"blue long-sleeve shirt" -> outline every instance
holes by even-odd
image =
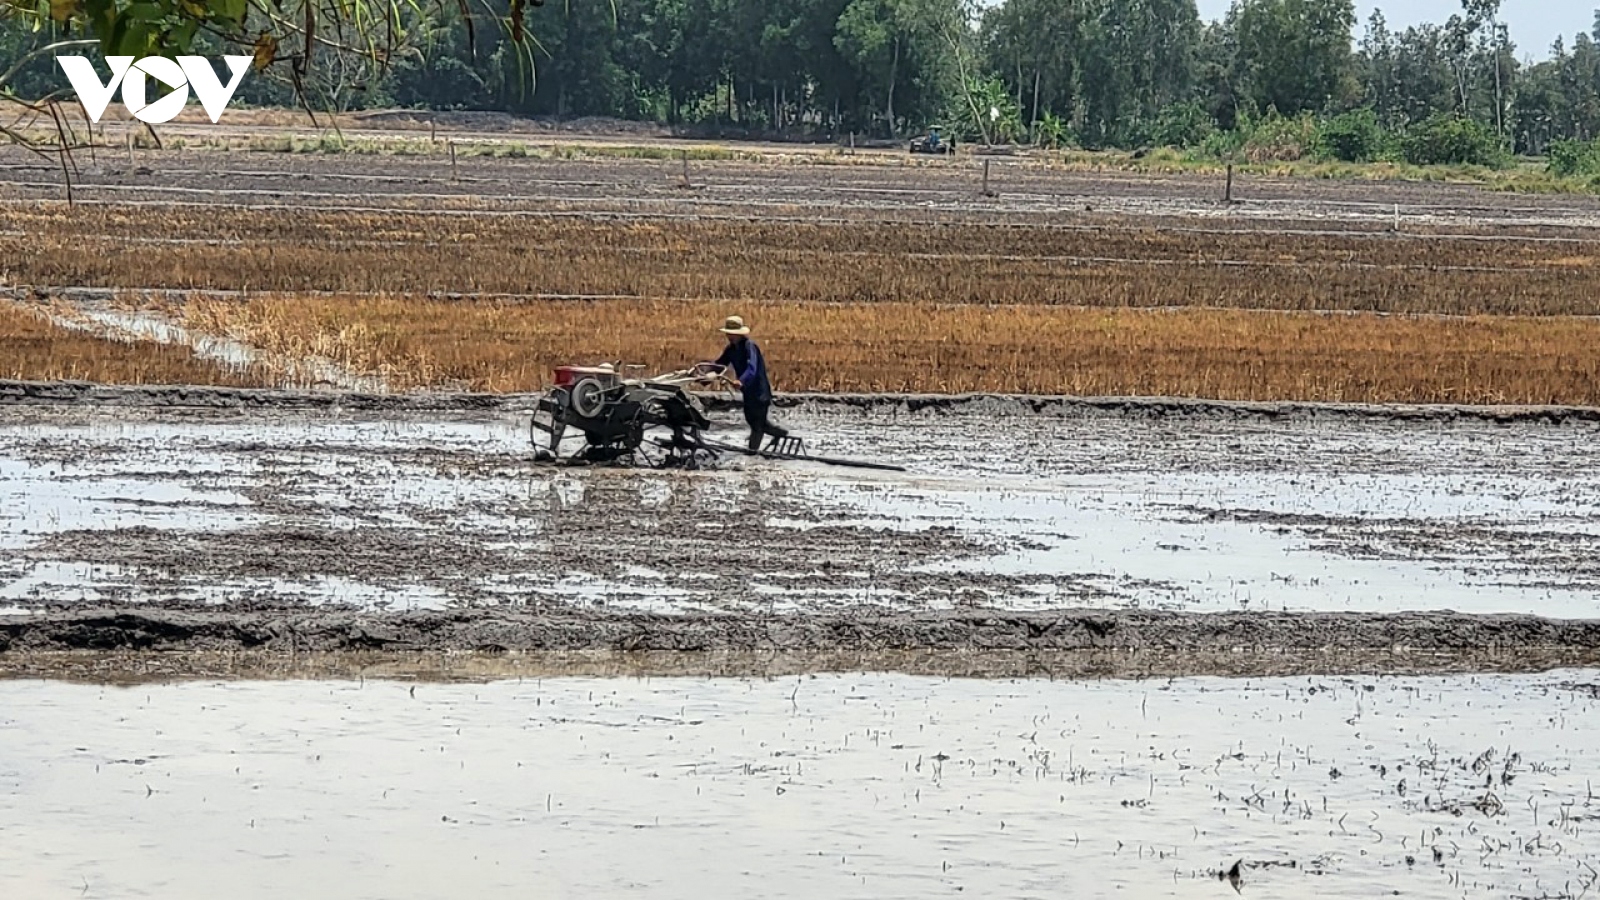
[[[745,403],[771,401],[771,389],[763,354],[753,340],[747,338],[743,341],[729,342],[715,363],[730,367],[740,382]]]

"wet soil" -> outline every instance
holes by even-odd
[[[6,385],[15,401],[0,406],[0,650],[21,651],[663,651],[868,654],[881,651],[1131,652],[1135,671],[1167,652],[1199,661],[1214,654],[1497,654],[1563,661],[1600,647],[1600,445],[1587,411],[1391,410],[1011,398],[821,398],[790,404],[781,413],[820,453],[904,463],[907,473],[855,472],[811,464],[732,458],[691,473],[624,467],[556,468],[534,462],[520,399]],[[719,427],[738,432],[736,414],[718,412]]]
[[[0,679],[45,679],[96,684],[133,685],[199,680],[391,680],[422,683],[484,683],[498,680],[567,677],[626,678],[679,677],[771,678],[822,673],[885,672],[946,678],[1079,680],[1196,677],[1232,678],[1529,673],[1600,667],[1600,649],[1519,647],[1487,648],[1249,649],[1214,642],[1208,647],[1062,650],[902,650],[870,649],[683,651],[626,650],[550,651],[481,650],[363,650],[329,651],[267,649],[89,650],[14,649],[0,653]],[[1169,638],[1179,628],[1163,626]]]
[[[1378,404],[1229,401],[1189,398],[1139,397],[1078,397],[1007,394],[866,394],[812,392],[774,395],[775,406],[781,409],[987,416],[1073,417],[1098,412],[1127,417],[1233,419],[1368,419],[1399,422],[1600,423],[1600,408],[1556,405]],[[29,381],[0,379],[0,406],[38,406],[48,408],[77,403],[92,407],[120,406],[175,410],[233,409],[383,411],[491,411],[524,412],[534,410],[538,394],[415,391],[404,393],[370,393],[342,390],[286,390],[190,385],[115,385],[78,381]],[[702,399],[711,410],[734,411],[737,402],[712,393]]]
[[[680,160],[592,159],[588,160],[461,158],[454,169],[444,156],[383,157],[379,173],[371,156],[193,151],[140,151],[131,164],[123,153],[105,152],[73,178],[76,202],[148,205],[221,203],[262,208],[407,209],[445,214],[528,214],[658,218],[667,216],[934,221],[949,219],[1087,227],[1132,216],[1171,227],[1331,229],[1389,234],[1398,214],[1407,232],[1456,231],[1490,237],[1517,235],[1567,240],[1592,237],[1600,222],[1600,198],[1581,196],[1517,196],[1459,184],[1236,177],[1233,205],[1223,204],[1221,176],[1068,171],[1023,161],[990,160],[992,198],[980,195],[984,160],[910,161],[894,155],[837,165],[808,162],[691,162],[691,189],[683,189]],[[13,148],[0,148],[0,190],[25,200],[58,200],[62,195],[59,169]]]
[[[324,610],[308,614],[215,610],[85,608],[0,618],[0,651],[69,650],[242,650],[527,651],[860,652],[942,650],[1007,651],[1122,650],[1146,653],[1216,653],[1377,652],[1541,657],[1556,653],[1600,654],[1600,620],[1559,620],[1529,616],[1464,615],[1445,613],[1360,614],[1338,613],[1185,613],[1071,610],[1034,613],[998,611],[910,613],[866,607],[829,615],[734,615],[619,613],[585,610],[458,610],[385,614]]]

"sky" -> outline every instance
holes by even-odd
[[[1564,36],[1569,48],[1573,37],[1579,31],[1588,32],[1593,28],[1596,8],[1600,6],[1600,0],[1503,0],[1500,17],[1508,26],[1519,57],[1548,58],[1550,46],[1558,35]],[[1375,7],[1381,9],[1392,30],[1401,30],[1408,26],[1424,22],[1441,23],[1462,9],[1458,0],[1356,0],[1358,21],[1355,32],[1358,38],[1364,32],[1366,22]],[[1233,0],[1197,0],[1201,17],[1208,20],[1222,18]]]

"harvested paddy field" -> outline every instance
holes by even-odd
[[[825,450],[907,463],[912,476],[857,479],[733,464],[708,473],[530,469],[525,397],[429,395],[427,390],[534,391],[557,363],[618,359],[664,369],[712,355],[723,314],[751,317],[783,391],[1150,395],[1237,400],[1599,405],[1600,199],[1493,194],[1468,186],[1238,179],[1234,204],[1218,203],[1214,179],[1071,172],[1033,161],[991,165],[992,197],[976,193],[977,162],[696,160],[686,181],[677,161],[394,157],[140,150],[130,164],[112,153],[79,171],[73,207],[54,199],[50,170],[16,157],[0,174],[10,312],[100,338],[115,353],[178,348],[246,383],[336,390],[248,403],[196,390],[5,407],[15,550],[6,597],[29,623],[12,640],[43,649],[102,641],[70,617],[128,607],[180,616],[151,627],[155,643],[206,645],[219,608],[267,616],[219,645],[363,646],[344,623],[322,637],[274,625],[290,610],[423,616],[374,646],[553,649],[695,645],[738,651],[766,640],[710,629],[672,637],[656,617],[806,613],[840,625],[792,638],[795,650],[823,650],[867,610],[884,618],[857,646],[979,646],[994,641],[930,619],[896,638],[899,616],[999,609],[1026,616],[1061,610],[1389,615],[1415,610],[1591,619],[1598,584],[1586,456],[1595,426],[1585,411],[1500,420],[1154,407],[1041,409],[1026,402],[802,404],[786,412]],[[179,380],[109,365],[79,375],[103,383]],[[575,615],[589,637],[548,637],[538,617]],[[108,646],[140,646],[139,623],[109,625]],[[364,405],[344,391],[425,393]],[[1359,637],[1346,650],[1385,644],[1383,620]]]
[[[42,311],[0,302],[0,379],[93,380],[117,383],[162,383],[240,385],[261,385],[261,378],[252,378],[249,372],[198,358],[190,347],[154,342],[108,340],[89,331],[86,326],[69,327]]]
[[[1237,179],[1228,204],[1219,178],[1094,173],[1023,159],[986,164],[764,148],[679,159],[454,156],[410,130],[407,156],[123,150],[78,155],[70,207],[58,171],[9,149],[0,161],[0,379],[0,417],[0,896],[245,897],[621,896],[1254,896],[1578,899],[1600,888],[1594,678],[1600,655],[1600,197],[1521,197],[1460,185]],[[735,312],[753,320],[782,392],[778,416],[820,452],[904,464],[894,473],[729,456],[694,471],[541,465],[533,458],[528,396],[558,363],[619,360],[672,369],[714,353],[716,322]],[[740,434],[738,413],[712,396],[716,434]],[[1284,401],[1459,403],[1473,406],[1330,406]],[[1207,398],[1074,400],[1060,394]]]
[[[220,205],[212,208],[22,208],[0,219],[7,250],[17,249],[10,278],[22,284],[239,290],[449,294],[465,301],[480,293],[535,300],[539,295],[868,304],[883,302],[1155,308],[1206,306],[1268,310],[1364,311],[1461,315],[1595,315],[1599,241],[1480,236],[1202,229],[1128,218],[1075,227],[973,222],[836,222],[749,220],[563,218],[540,215],[449,216],[409,211],[260,211]]]
[[[464,158],[315,155],[140,150],[131,163],[109,152],[79,173],[73,208],[59,201],[58,173],[16,155],[0,172],[0,248],[14,303],[136,316],[113,336],[177,334],[256,347],[250,383],[507,391],[537,389],[553,364],[611,358],[671,369],[715,351],[711,325],[733,311],[754,320],[785,391],[1008,392],[1361,402],[1600,403],[1600,370],[1590,349],[1600,338],[1600,198],[1502,195],[1465,186],[1240,178],[1232,205],[1219,202],[1214,178],[1071,172],[1036,161],[994,162],[990,198],[978,193],[979,162],[916,163],[881,155],[833,165],[814,160],[694,162],[686,184],[678,161]],[[82,376],[101,381],[150,381],[114,367]],[[52,370],[30,364],[12,374],[42,379]],[[318,372],[291,371],[308,359]]]

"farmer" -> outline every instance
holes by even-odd
[[[749,449],[753,452],[759,451],[762,435],[770,435],[775,439],[788,437],[788,431],[772,423],[769,418],[772,401],[772,392],[763,354],[755,342],[749,339],[750,329],[739,316],[730,316],[725,321],[720,331],[727,336],[727,345],[713,365],[721,366],[734,377],[742,392],[744,416],[750,428]]]

